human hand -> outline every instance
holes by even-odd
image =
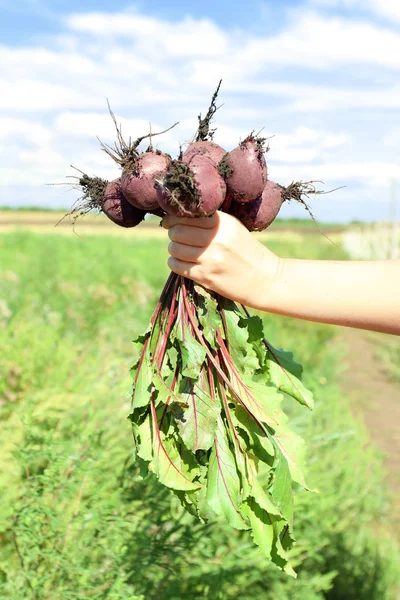
[[[265,301],[280,266],[280,259],[254,238],[248,230],[234,216],[218,211],[213,216],[201,218],[179,218],[169,215],[165,216],[162,223],[163,227],[167,229],[170,240],[168,266],[176,273],[191,279],[203,286],[232,300],[253,308],[262,309],[265,305]]]

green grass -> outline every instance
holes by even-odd
[[[0,597],[15,600],[101,600],[261,599],[266,600],[393,600],[397,551],[385,528],[388,507],[381,481],[380,462],[361,425],[351,417],[347,399],[338,385],[338,353],[333,341],[334,328],[267,315],[263,315],[268,338],[277,346],[290,350],[305,367],[305,382],[316,394],[316,408],[312,414],[290,403],[288,409],[293,425],[306,438],[309,450],[309,486],[319,488],[319,493],[297,491],[295,532],[298,542],[291,557],[298,571],[298,580],[288,579],[259,555],[247,533],[233,531],[220,522],[203,525],[184,513],[170,493],[153,480],[141,480],[133,457],[131,432],[128,421],[130,380],[128,371],[136,356],[130,340],[145,328],[167,274],[165,241],[89,236],[84,239],[19,232],[0,236],[0,463],[1,504],[0,509]],[[271,243],[270,248],[284,255],[335,258],[344,257],[328,240],[313,237],[299,248],[295,244]]]
[[[389,338],[383,344],[382,340],[379,340],[376,353],[376,357],[382,364],[385,372],[393,382],[400,382],[400,339],[394,336]]]
[[[339,231],[345,228],[347,225],[346,223],[324,222],[317,221],[319,222],[315,223],[308,215],[304,218],[283,218],[277,217],[270,227],[271,231],[282,229],[290,229],[292,230],[301,229],[299,230],[306,229],[312,232],[313,230],[318,234],[318,226],[322,229],[337,230]]]

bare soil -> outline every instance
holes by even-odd
[[[387,335],[367,332],[347,328],[343,328],[340,334],[340,340],[347,347],[346,367],[342,375],[344,388],[352,401],[352,409],[357,416],[361,416],[369,432],[371,439],[382,453],[384,458],[384,465],[386,472],[385,481],[392,494],[394,511],[392,524],[398,536],[400,536],[400,384],[392,381],[385,371],[384,365],[377,356],[379,347],[376,343],[379,337],[380,341]],[[400,343],[400,338],[396,338],[395,343]]]

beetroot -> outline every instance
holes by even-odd
[[[262,231],[268,227],[276,217],[283,202],[293,200],[302,204],[314,221],[314,217],[310,209],[304,198],[308,198],[308,196],[323,193],[315,188],[313,181],[305,182],[293,182],[286,187],[271,181],[267,181],[260,197],[253,201],[244,203],[233,201],[229,204],[224,202],[225,210],[240,220],[246,227],[250,231]],[[227,198],[230,197],[228,192]]]
[[[126,228],[130,228],[136,226],[144,219],[146,212],[133,206],[127,201],[122,192],[121,179],[115,179],[107,184],[104,193],[101,209],[112,222]]]
[[[227,154],[225,156],[220,163],[219,170],[226,180],[227,189],[235,201],[242,202],[251,202],[261,196],[265,184],[267,180],[267,167],[262,148],[262,142],[250,135],[236,148]]]
[[[211,141],[198,141],[190,144],[183,154],[182,161],[190,165],[190,162],[193,156],[200,154],[208,156],[213,163],[217,166],[218,164],[226,154],[226,151],[222,147],[215,143]]]
[[[209,157],[201,154],[195,154],[190,161],[190,167],[182,161],[172,161],[170,168],[164,178],[156,183],[157,187],[157,196],[160,207],[168,213],[180,217],[186,217],[207,216],[214,213],[223,203],[226,193],[226,185],[218,170]]]
[[[235,201],[231,203],[229,212],[243,223],[249,231],[262,231],[270,225],[276,217],[284,200],[283,195],[284,188],[278,184],[271,181],[267,181],[261,196],[255,200],[249,203],[240,203]]]
[[[124,170],[121,179],[122,192],[128,202],[135,207],[146,211],[150,211],[159,207],[154,182],[156,178],[160,178],[166,173],[171,162],[171,158],[167,155],[160,152],[149,151],[140,155],[135,163],[133,170]]]
[[[147,212],[136,208],[129,204],[122,194],[120,177],[110,182],[98,177],[90,177],[81,171],[81,176],[76,185],[82,191],[82,195],[74,204],[70,212],[65,215],[65,217],[71,217],[73,224],[80,217],[92,211],[104,212],[107,217],[116,224],[126,228],[137,226],[144,218]]]

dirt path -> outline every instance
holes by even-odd
[[[400,383],[392,382],[384,370],[384,365],[376,358],[377,348],[375,342],[379,339],[384,341],[383,335],[344,328],[339,337],[348,350],[346,362],[346,369],[343,373],[343,384],[352,401],[353,407],[357,415],[361,415],[370,433],[371,438],[384,456],[384,465],[387,472],[386,481],[394,496],[394,506],[395,512],[393,525],[400,536]]]

